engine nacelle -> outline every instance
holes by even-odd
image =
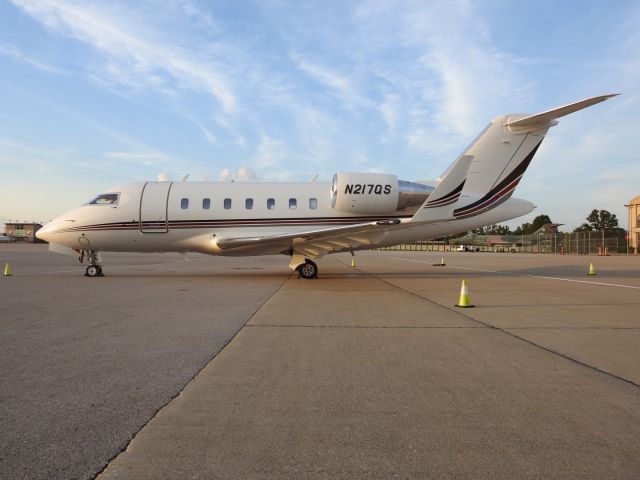
[[[399,193],[399,182],[397,177],[393,175],[374,173],[339,173],[334,175],[331,192],[331,207],[344,213],[365,214],[385,214],[394,212],[397,208]]]
[[[394,214],[403,210],[407,213],[415,210],[424,203],[434,188],[427,185],[399,180],[395,175],[376,173],[338,173],[334,175],[331,190],[331,207],[341,212],[362,215],[373,215]]]

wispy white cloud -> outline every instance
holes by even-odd
[[[157,165],[159,163],[171,160],[168,156],[159,152],[147,151],[112,151],[104,153],[104,157],[109,159],[124,160],[143,164],[149,166]]]
[[[236,179],[240,181],[254,181],[258,179],[258,177],[256,173],[252,168],[245,166],[243,166],[238,170],[236,175]]]
[[[203,135],[207,142],[212,145],[219,143],[219,141],[215,134],[211,130],[211,129],[202,122],[197,119],[192,115],[185,112],[184,111],[183,115],[186,119],[198,128]]]
[[[86,43],[107,56],[107,60],[102,72],[110,75],[111,81],[131,85],[141,84],[153,88],[167,88],[157,75],[165,75],[165,81],[170,81],[174,89],[189,89],[215,97],[225,111],[232,111],[235,107],[236,99],[223,74],[212,59],[199,58],[194,54],[164,40],[144,38],[141,26],[131,22],[126,12],[114,7],[108,9],[104,4],[99,6],[87,2],[75,3],[65,1],[13,0],[16,5],[31,16],[52,30],[66,35]],[[122,72],[129,72],[129,75],[122,76]]]
[[[219,181],[225,182],[236,181],[242,182],[243,181],[255,181],[259,179],[258,175],[256,174],[255,170],[250,167],[246,166],[242,166],[236,171],[228,167],[221,170],[218,175]]]
[[[395,131],[398,124],[399,109],[398,105],[399,101],[399,96],[396,94],[390,94],[388,93],[384,95],[382,103],[378,107],[379,110],[390,132],[392,133]]]
[[[219,176],[219,180],[223,182],[229,182],[234,180],[234,175],[232,170],[228,168],[224,168],[220,173]]]
[[[10,166],[18,169],[41,174],[49,174],[57,170],[51,163],[39,160],[36,160],[15,155],[11,155],[0,151],[0,165]]]
[[[42,174],[46,174],[59,170],[61,161],[64,157],[65,152],[59,149],[52,149],[48,150],[34,147],[30,145],[26,145],[6,138],[0,138],[0,164],[24,170]]]
[[[222,28],[210,12],[202,8],[198,3],[188,0],[154,0],[152,3],[158,8],[168,8],[177,15],[186,16],[195,23],[195,26],[203,28],[210,32],[219,33],[221,32]]]
[[[363,106],[369,106],[373,103],[364,97],[358,90],[353,79],[337,70],[317,62],[312,61],[298,53],[292,53],[291,58],[295,65],[299,69],[308,77],[326,88],[340,99],[344,107]]]
[[[261,170],[270,169],[274,167],[278,167],[281,163],[284,157],[283,147],[284,145],[282,141],[263,133],[255,153],[252,163],[257,169]]]
[[[493,41],[485,19],[468,1],[448,2],[411,2],[400,8],[395,2],[361,3],[354,9],[358,45],[364,45],[376,75],[383,81],[385,94],[379,103],[378,109],[386,124],[407,140],[407,147],[421,151],[437,145],[452,144],[452,140],[461,144],[475,134],[493,116],[501,113],[500,106],[526,96],[531,88],[531,82],[526,81],[512,65],[517,60],[512,54],[500,50]],[[393,113],[401,111],[405,114],[401,119]],[[392,56],[395,51],[402,51],[402,55]]]
[[[27,64],[47,72],[62,75],[69,75],[68,72],[60,68],[47,64],[47,63],[32,57],[26,54],[15,45],[4,43],[0,43],[0,55],[2,55]]]
[[[35,156],[49,158],[60,158],[68,155],[73,152],[68,148],[55,147],[51,148],[41,148],[28,144],[21,143],[11,139],[0,137],[0,149],[11,151],[15,151]]]

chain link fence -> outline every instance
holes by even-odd
[[[406,251],[437,251],[444,252],[462,250],[471,251],[494,252],[533,253],[579,255],[594,255],[621,254],[634,253],[629,247],[625,236],[606,236],[601,232],[594,231],[590,232],[554,233],[546,233],[516,236],[512,235],[505,235],[501,241],[493,243],[490,239],[482,242],[480,238],[462,244],[458,243],[451,244],[449,240],[435,241],[422,241],[382,248],[379,250]]]
[[[595,254],[627,253],[627,241],[624,236],[616,236],[614,237],[606,236],[604,232],[592,231],[594,232],[580,232],[531,235],[527,236],[527,241],[516,248],[516,251],[528,253],[578,254],[588,255]]]

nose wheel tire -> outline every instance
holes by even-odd
[[[305,279],[312,279],[317,278],[318,272],[318,268],[316,264],[310,260],[307,259],[304,264],[300,265],[297,269],[299,276]]]
[[[103,276],[102,269],[99,265],[89,265],[86,269],[85,275],[89,277],[92,277]]]

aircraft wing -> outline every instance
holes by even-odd
[[[377,221],[338,227],[282,234],[246,237],[231,237],[218,239],[216,245],[222,250],[251,250],[255,249],[266,250],[276,250],[286,254],[293,251],[313,258],[317,258],[329,253],[357,250],[371,245],[380,243],[393,230],[413,228],[420,226],[427,222],[402,222],[398,219]]]

